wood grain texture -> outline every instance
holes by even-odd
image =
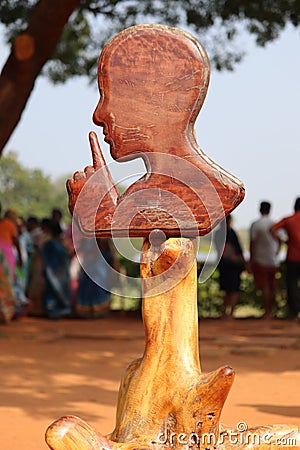
[[[176,28],[159,25],[139,25],[123,31],[113,38],[104,48],[99,59],[98,76],[100,99],[93,116],[94,122],[103,128],[105,140],[109,144],[112,157],[119,162],[142,158],[147,168],[147,174],[131,185],[121,196],[111,178],[95,134],[90,134],[93,163],[82,172],[77,172],[67,183],[70,211],[75,215],[83,232],[105,237],[118,236],[148,236],[153,229],[161,229],[169,237],[204,235],[213,228],[244,199],[244,188],[241,181],[213,162],[198,145],[195,138],[194,124],[205,98],[209,81],[209,62],[203,47],[193,36]]]
[[[46,440],[47,444],[51,450],[111,450],[114,445],[106,438],[98,434],[83,420],[75,416],[64,416],[51,424],[46,431]]]
[[[151,249],[149,242],[145,242],[143,252],[144,259],[141,263],[141,273],[143,285],[143,318],[145,330],[145,350],[142,358],[129,366],[121,383],[117,413],[117,425],[110,439],[119,442],[138,442],[142,445],[148,446],[159,445],[161,440],[172,433],[177,436],[181,433],[188,435],[195,433],[200,436],[204,433],[218,433],[218,427],[220,414],[234,377],[233,369],[228,366],[209,374],[201,374],[198,343],[197,282],[195,252],[196,240],[174,238],[166,241],[157,249]],[[179,257],[181,267],[189,267],[188,273],[174,286],[172,282],[169,289],[159,295],[149,296],[148,289],[153,290],[152,280],[164,274],[173,266]],[[181,446],[177,443],[176,448]]]
[[[288,439],[296,439],[298,427],[290,425],[273,425],[254,428],[247,430],[242,434],[237,430],[229,429],[220,424],[220,415],[234,379],[234,370],[229,366],[224,366],[211,373],[201,373],[198,343],[198,324],[196,288],[197,282],[195,255],[195,239],[185,239],[173,238],[161,243],[151,244],[147,239],[144,244],[141,266],[141,274],[143,285],[143,318],[145,330],[145,349],[142,357],[132,362],[126,370],[120,385],[117,409],[115,430],[108,436],[103,436],[97,433],[81,419],[73,416],[62,417],[50,425],[46,433],[47,444],[53,450],[105,450],[180,449],[227,450],[256,448],[261,450],[285,448],[289,450],[298,446],[288,445]],[[163,293],[152,295],[153,289],[164,274],[167,280],[169,269],[178,262],[178,272],[184,267],[186,274],[176,283],[170,282],[169,288]],[[279,438],[286,445],[279,445]]]

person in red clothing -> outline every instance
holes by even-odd
[[[18,256],[18,261],[21,267],[22,265],[22,256],[19,243],[18,236],[18,230],[16,225],[18,216],[14,210],[10,209],[5,212],[4,217],[0,219],[0,248],[4,255],[9,267],[10,271],[10,276],[12,283],[15,276],[15,271],[16,259]],[[16,258],[15,250],[17,254]]]
[[[287,235],[286,275],[287,297],[287,302],[288,304],[290,317],[297,317],[300,310],[300,300],[298,284],[300,280],[300,197],[298,197],[295,202],[294,209],[294,214],[285,218],[274,224],[271,228],[271,232],[275,238],[279,238],[278,230],[284,230]]]

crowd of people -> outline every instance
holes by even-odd
[[[40,316],[56,319],[67,317],[90,318],[103,317],[110,309],[110,292],[107,284],[108,274],[111,267],[119,270],[117,257],[109,239],[94,239],[81,236],[75,250],[71,224],[66,227],[62,222],[62,215],[60,209],[53,209],[49,217],[40,220],[33,216],[25,220],[12,209],[7,209],[3,215],[0,206],[0,323],[7,323],[13,319],[25,315]],[[245,270],[252,274],[255,288],[262,292],[265,319],[272,317],[276,308],[277,281],[279,268],[279,253],[283,243],[287,248],[285,270],[287,294],[288,316],[296,319],[300,312],[299,286],[300,282],[300,196],[295,202],[293,214],[275,223],[270,218],[271,203],[264,201],[260,203],[260,218],[251,224],[249,236],[249,259],[245,259],[245,254],[237,234],[232,225],[232,216],[228,215],[215,234],[215,243],[219,260],[218,268],[220,289],[223,293],[223,318],[232,318],[238,301],[242,274]]]
[[[278,288],[278,275],[280,268],[280,252],[282,245],[286,245],[285,277],[287,297],[288,317],[297,319],[300,312],[300,196],[295,201],[293,214],[275,223],[270,219],[271,203],[263,200],[260,204],[260,218],[251,224],[249,240],[250,255],[248,261],[245,260],[243,249],[236,232],[232,227],[232,215],[226,217],[225,230],[220,227],[215,236],[215,242],[219,258],[219,280],[220,288],[224,293],[223,318],[232,318],[237,304],[240,290],[242,272],[246,270],[252,274],[255,288],[262,293],[264,312],[263,318],[270,318],[274,315],[276,308],[276,296]]]
[[[65,226],[62,222],[62,212],[58,209],[53,209],[50,216],[39,220],[34,215],[24,220],[12,209],[7,209],[0,220],[0,323],[6,323],[23,315],[40,316],[56,319],[67,317],[94,318],[101,317],[109,310],[110,302],[110,293],[103,287],[106,274],[105,264],[101,266],[101,270],[91,273],[97,266],[97,252],[105,255],[110,264],[114,264],[109,240],[82,238],[76,252],[74,246],[72,236],[72,224]],[[78,254],[79,254],[85,270],[79,265]]]

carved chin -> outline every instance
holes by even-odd
[[[124,151],[124,147],[123,149],[121,144],[114,140],[110,140],[109,144],[110,146],[110,152],[113,159],[118,160],[122,160],[123,157],[126,156]]]
[[[115,136],[113,137],[115,138],[110,140],[110,144],[111,154],[114,159],[121,159],[125,157],[125,158],[132,154],[133,152],[133,146],[121,137]]]

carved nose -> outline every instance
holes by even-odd
[[[101,98],[99,102],[97,105],[95,110],[93,114],[93,121],[96,125],[100,126],[103,125],[104,121],[103,112],[103,102]]]
[[[100,126],[102,122],[99,118],[98,107],[97,107],[94,112],[93,115],[93,120],[94,124],[98,125],[99,126]]]

